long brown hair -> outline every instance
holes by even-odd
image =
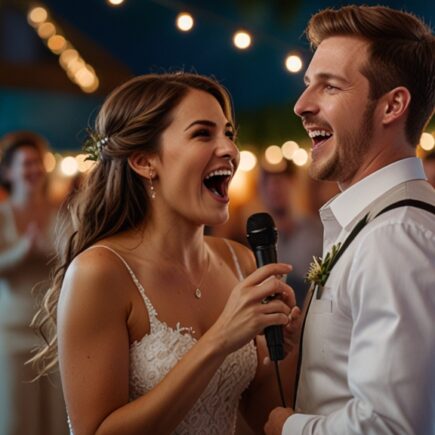
[[[38,366],[40,376],[46,374],[57,366],[56,309],[62,285],[67,268],[74,258],[99,240],[143,224],[149,211],[149,197],[143,180],[129,166],[127,160],[132,153],[143,150],[150,154],[158,153],[161,134],[172,122],[171,114],[190,89],[202,90],[214,96],[219,103],[229,121],[233,122],[233,111],[230,97],[227,91],[213,79],[190,73],[178,72],[178,73],[143,75],[130,80],[113,91],[105,101],[97,117],[95,125],[95,137],[104,138],[105,143],[100,149],[100,157],[77,191],[68,201],[67,207],[63,207],[57,233],[57,257],[50,287],[45,295],[40,308],[31,325],[39,330],[46,342],[30,361]]]
[[[374,100],[398,86],[405,86],[411,92],[411,99],[405,128],[408,141],[413,145],[418,144],[422,132],[433,113],[435,102],[435,38],[429,26],[425,25],[420,19],[409,13],[381,6],[361,6],[352,5],[336,9],[325,9],[314,15],[308,24],[306,33],[311,44],[315,49],[324,39],[334,36],[345,35],[360,37],[369,42],[369,58],[361,73],[366,76],[370,84],[370,97]]]

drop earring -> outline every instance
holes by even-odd
[[[150,188],[150,193],[151,199],[155,200],[154,199],[156,198],[156,194],[155,189],[153,184],[153,180],[152,176],[149,180]]]

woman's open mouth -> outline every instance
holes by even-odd
[[[232,170],[226,169],[218,169],[211,172],[204,178],[203,183],[204,185],[214,198],[220,202],[228,202],[229,200],[228,194],[229,184],[233,174]]]

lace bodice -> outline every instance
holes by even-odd
[[[228,356],[214,375],[206,388],[193,407],[176,429],[172,434],[197,435],[229,435],[235,433],[238,404],[242,393],[248,386],[254,376],[257,365],[257,355],[253,341]],[[133,343],[130,347],[130,369],[129,392],[131,401],[145,394],[157,385],[198,340],[192,335],[194,331],[190,328],[177,324],[176,329],[172,328],[158,318],[158,314],[146,294],[144,289],[127,263],[118,253],[112,251],[121,259],[127,268],[145,303],[148,312],[150,324],[150,332],[140,340]],[[228,244],[234,259],[241,279],[241,273],[240,268],[232,247]]]

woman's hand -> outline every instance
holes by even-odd
[[[295,304],[295,299],[293,291],[287,284],[277,277],[290,272],[291,266],[280,263],[274,263],[259,268],[236,286],[232,292],[223,311],[214,325],[210,328],[209,333],[215,334],[218,341],[226,353],[231,353],[241,347],[263,331],[265,327],[273,325],[287,325],[289,321],[289,316]],[[265,303],[261,301],[275,294],[280,296]]]
[[[302,321],[302,312],[300,308],[295,305],[294,297],[289,297],[287,293],[281,294],[281,298],[289,307],[290,311],[288,317],[288,322],[283,328],[283,343],[284,353],[287,358],[288,353],[289,354],[296,349],[299,342],[299,337],[300,329]],[[262,362],[266,365],[270,363],[270,359],[268,355]],[[292,296],[295,294],[293,292]]]

